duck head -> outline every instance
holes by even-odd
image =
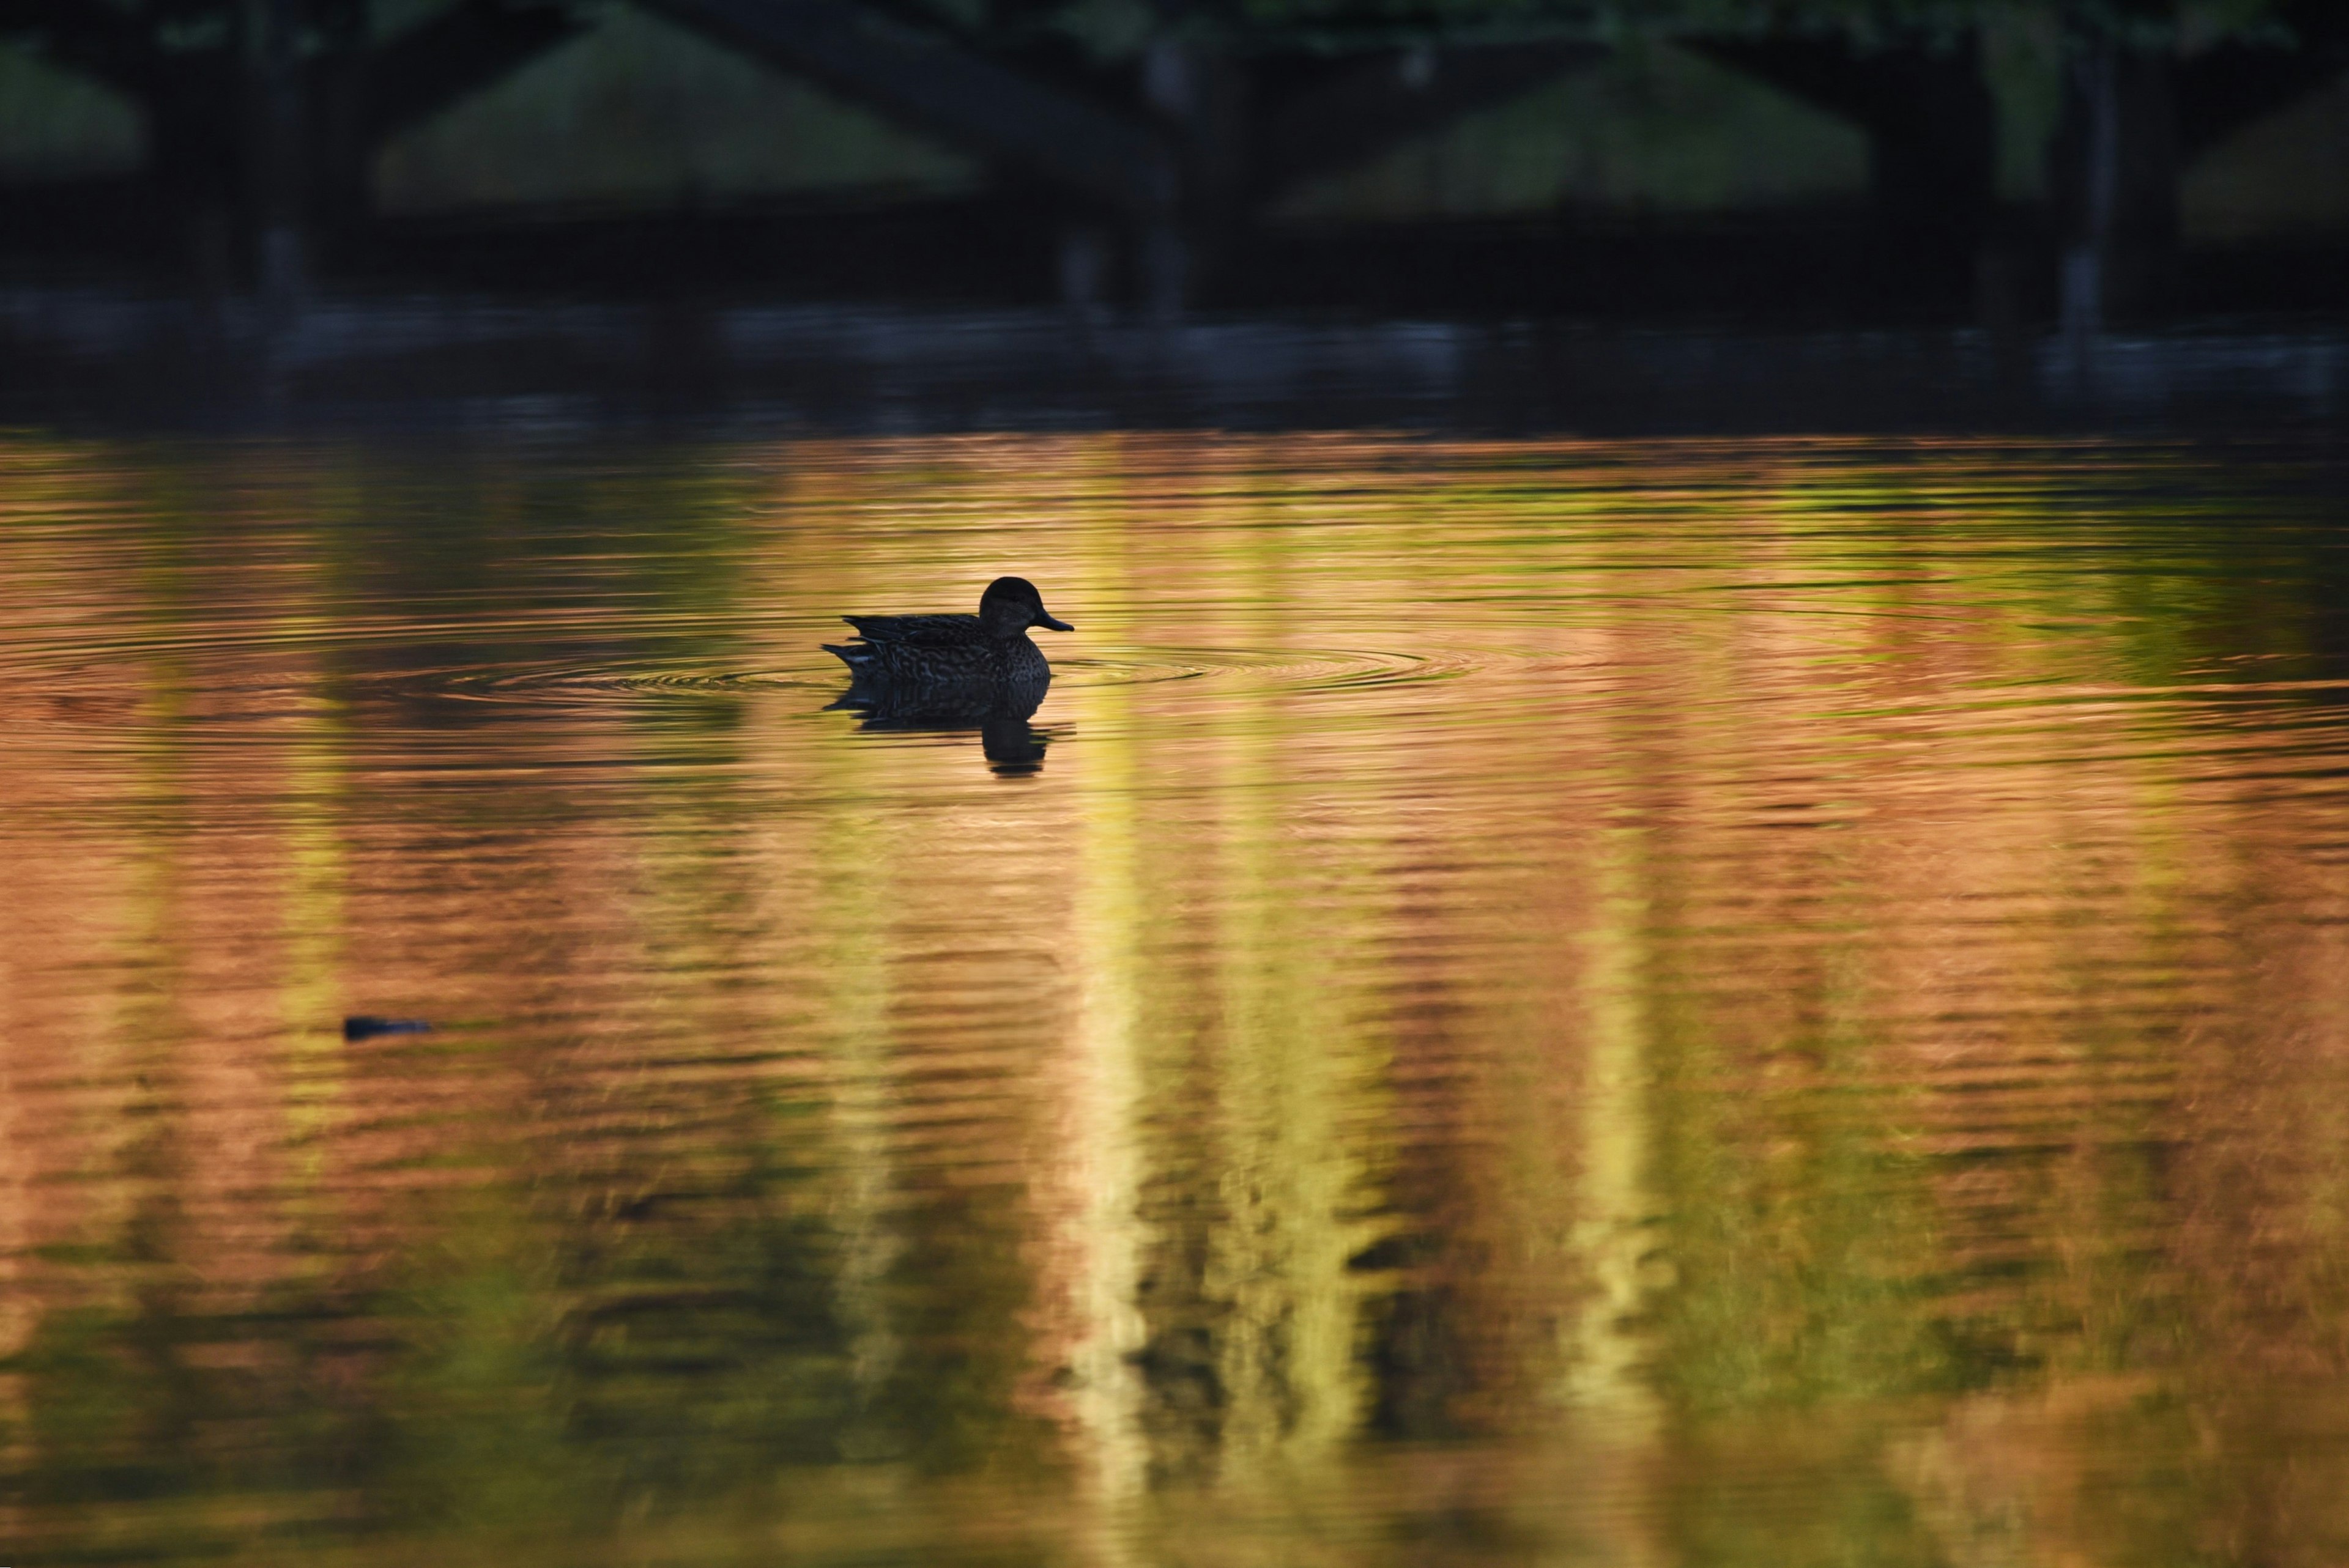
[[[1019,635],[1032,625],[1061,631],[1073,631],[1073,626],[1052,616],[1044,607],[1039,591],[1025,579],[1005,575],[989,583],[982,596],[979,612],[984,634],[992,640],[1004,640]]]

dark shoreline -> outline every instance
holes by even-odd
[[[1510,433],[1683,433],[2333,428],[2349,421],[2349,323],[2228,321],[2088,338],[1962,328],[1789,331],[1420,320],[1348,323],[1231,314],[1157,325],[1101,311],[670,303],[551,304],[479,294],[321,294],[292,306],[88,287],[0,290],[0,422],[42,427],[223,431],[384,427],[586,429],[635,425],[891,432],[1165,427],[1277,429],[1367,426]]]

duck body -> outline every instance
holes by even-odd
[[[848,615],[843,618],[855,629],[861,640],[842,645],[823,645],[848,666],[853,684],[837,706],[861,707],[879,718],[1024,718],[1034,712],[1049,688],[1051,670],[1044,655],[1025,634],[1032,624],[1070,631],[1073,627],[1049,615],[1035,587],[1019,578],[1000,578],[988,587],[978,614]]]

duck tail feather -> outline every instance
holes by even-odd
[[[823,650],[836,655],[853,671],[860,670],[871,660],[872,651],[868,646],[852,644],[847,645],[821,645]]]

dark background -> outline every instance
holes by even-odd
[[[2033,345],[2148,330],[2330,334],[2349,306],[2349,8],[2323,0],[2197,5],[1837,1],[1596,5],[1457,0],[0,0],[0,271],[14,403],[78,387],[111,363],[111,398],[205,366],[282,401],[330,391],[356,350],[323,340],[314,313],[429,297],[478,307],[626,306],[625,352],[578,351],[579,325],[516,326],[543,388],[623,379],[640,399],[742,393],[743,322],[709,313],[778,304],[1058,314],[1092,331],[1216,320],[1298,325],[1397,321],[1751,333],[1972,331],[1990,346],[1964,376],[1982,386],[2048,379]],[[498,383],[497,331],[371,320],[368,355],[406,333],[400,369]],[[793,397],[863,395],[851,370]],[[987,354],[965,338],[956,376],[982,375]],[[822,361],[799,325],[784,356]],[[1037,366],[1010,354],[1003,374],[1033,381]]]

